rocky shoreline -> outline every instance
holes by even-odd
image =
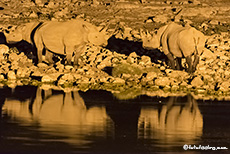
[[[140,56],[133,52],[127,56],[108,49],[92,46],[88,46],[87,51],[81,55],[81,62],[80,66],[65,66],[59,62],[54,65],[50,66],[44,63],[40,63],[36,67],[29,58],[23,53],[19,53],[16,48],[10,48],[7,55],[3,50],[8,51],[7,46],[3,45],[0,46],[1,53],[4,53],[5,57],[1,59],[0,70],[0,79],[1,86],[7,85],[11,86],[28,84],[42,86],[48,88],[57,88],[67,90],[76,90],[99,89],[107,90],[116,93],[121,93],[131,89],[140,94],[145,94],[152,95],[156,94],[164,96],[168,93],[178,94],[179,93],[193,93],[203,97],[210,96],[206,98],[218,98],[222,97],[227,98],[230,96],[230,74],[229,47],[230,39],[221,35],[215,35],[209,37],[208,47],[201,57],[198,69],[194,74],[188,74],[185,70],[181,71],[169,69],[163,58],[158,64],[151,61],[151,57],[144,55]],[[136,96],[134,92],[132,97]]]

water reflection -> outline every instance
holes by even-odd
[[[110,151],[117,151],[126,149],[128,151],[143,151],[148,144],[148,150],[152,151],[157,147],[161,147],[168,148],[176,146],[180,146],[186,143],[194,144],[199,141],[202,135],[203,123],[203,118],[198,107],[197,102],[190,96],[182,97],[171,97],[168,99],[162,99],[161,105],[153,100],[160,98],[153,98],[151,104],[144,104],[144,102],[135,102],[135,100],[121,101],[113,97],[112,93],[106,92],[80,92],[76,91],[67,93],[61,91],[51,90],[45,90],[35,87],[28,87],[29,90],[16,89],[12,90],[6,89],[1,89],[5,93],[1,97],[1,104],[4,104],[2,114],[4,116],[11,117],[11,121],[16,121],[21,126],[25,127],[32,126],[36,126],[36,131],[43,134],[53,136],[53,140],[84,148],[90,148],[94,147],[105,149],[105,144]]]
[[[196,144],[196,141],[202,136],[203,124],[203,118],[198,107],[196,100],[190,95],[187,95],[184,100],[178,100],[182,98],[173,97],[169,98],[168,102],[157,107],[143,107],[140,114],[138,128],[139,128],[138,135],[139,139],[153,139],[157,140],[160,146],[168,146],[190,144]],[[182,104],[178,104],[179,101],[183,102]]]
[[[43,90],[38,88],[36,92],[36,97],[27,100],[23,102],[19,100],[14,100],[6,98],[5,103],[3,109],[5,109],[7,114],[14,118],[18,118],[23,121],[22,123],[23,125],[35,123],[39,126],[39,131],[44,132],[50,135],[57,136],[62,136],[67,137],[62,141],[67,142],[74,144],[81,145],[85,144],[89,141],[83,138],[89,136],[98,136],[105,137],[107,130],[107,126],[111,121],[107,114],[104,106],[87,108],[84,101],[77,91],[68,93],[56,92],[52,90]]]

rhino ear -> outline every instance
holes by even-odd
[[[27,27],[25,26],[27,25],[22,25],[21,28],[22,31],[25,31]]]
[[[88,33],[90,31],[88,27],[84,24],[82,26]]]

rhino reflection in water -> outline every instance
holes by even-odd
[[[172,96],[165,105],[161,106],[160,110],[157,108],[149,108],[151,107],[141,109],[141,113],[139,118],[139,122],[138,126],[139,130],[138,134],[139,138],[148,139],[157,139],[163,144],[171,145],[176,143],[187,144],[191,144],[202,135],[203,123],[203,118],[201,114],[196,101],[191,97],[193,96],[188,96],[187,101],[184,106],[179,105],[175,105],[177,98]]]
[[[11,100],[7,98],[4,104],[3,108],[10,116],[20,120],[23,125],[32,125],[37,122],[39,131],[44,132],[49,135],[68,137],[64,141],[73,144],[81,145],[85,145],[88,141],[83,138],[87,136],[91,136],[103,137],[108,136],[108,122],[110,121],[106,113],[105,107],[95,107],[87,108],[84,101],[77,91],[76,92],[53,94],[51,90],[42,90],[38,87],[36,97],[32,103],[28,100],[23,103],[17,100]]]

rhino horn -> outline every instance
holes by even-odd
[[[140,29],[140,35],[142,38],[147,36],[147,33],[142,29]]]
[[[152,36],[148,30],[147,31],[147,37],[152,37]]]
[[[105,25],[107,26],[102,27],[101,31],[100,29],[99,32],[104,32],[105,33],[107,31],[110,24]]]

